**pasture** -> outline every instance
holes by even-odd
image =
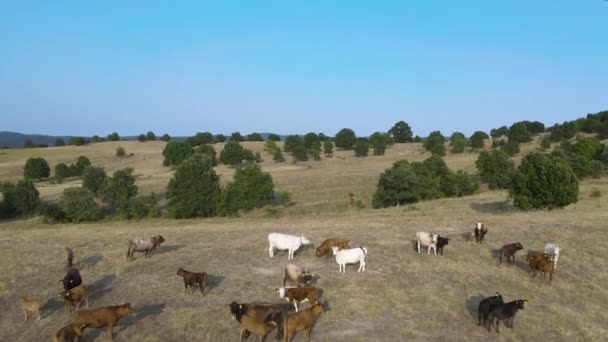
[[[398,159],[421,160],[429,156],[419,144],[396,144],[383,157],[354,158],[351,151],[338,151],[333,158],[315,162],[274,164],[270,156],[264,153],[262,167],[273,176],[276,191],[291,191],[295,205],[272,214],[260,208],[237,218],[220,218],[189,220],[149,219],[138,221],[111,220],[86,224],[46,225],[38,218],[0,222],[0,307],[0,341],[48,340],[58,329],[72,321],[56,297],[62,286],[56,282],[64,275],[63,248],[69,245],[75,252],[74,262],[91,291],[91,308],[131,302],[137,314],[119,322],[115,341],[214,341],[235,340],[238,336],[238,323],[232,320],[225,305],[230,302],[281,302],[274,290],[281,285],[288,252],[277,252],[272,260],[268,256],[267,233],[276,232],[307,236],[317,247],[325,238],[338,237],[351,240],[351,247],[365,246],[369,251],[366,273],[356,273],[357,265],[348,265],[346,274],[339,274],[335,260],[315,257],[314,245],[298,250],[292,262],[320,275],[317,286],[323,290],[322,301],[328,301],[330,311],[319,319],[311,334],[312,341],[394,341],[405,340],[442,341],[482,341],[499,339],[497,334],[477,326],[477,302],[498,290],[506,300],[527,299],[526,309],[516,315],[514,331],[501,326],[501,341],[573,340],[598,341],[608,339],[608,272],[605,262],[608,182],[606,178],[581,182],[579,202],[560,210],[523,212],[513,209],[505,191],[482,191],[474,196],[436,200],[382,210],[371,209],[371,200],[379,174]],[[52,169],[57,162],[73,162],[80,155],[87,155],[94,165],[103,166],[110,172],[123,167],[134,167],[141,193],[163,193],[173,171],[162,166],[162,142],[115,142],[87,146],[3,151],[0,157],[0,181],[18,179],[26,158],[33,156],[46,157]],[[523,257],[528,249],[541,250],[546,242],[555,242],[563,249],[552,284],[538,276],[534,280]],[[417,231],[435,232],[451,238],[443,256],[416,254],[413,241]],[[126,262],[128,239],[137,236],[149,237],[160,233],[167,241],[147,259],[137,252],[135,261]],[[184,293],[182,279],[176,275],[178,268],[210,274],[205,296]],[[19,309],[19,299],[23,295],[42,298],[42,320],[24,322]],[[520,241],[523,245],[514,265],[498,265],[497,251],[503,244]],[[57,199],[65,187],[80,184],[76,179],[59,184],[37,183],[43,199]],[[475,153],[446,156],[449,167],[474,172]],[[490,230],[482,246],[465,240],[477,221],[484,222]],[[108,340],[106,329],[87,329],[84,340]],[[232,178],[233,170],[221,165],[216,169],[224,184]],[[122,159],[114,156],[118,145],[135,155]],[[350,204],[349,192],[366,206],[358,209]],[[264,143],[244,143],[246,147],[262,153]],[[522,154],[538,147],[538,141],[522,146]],[[589,196],[594,187],[605,195],[596,199]],[[302,333],[294,341],[304,341]],[[274,340],[274,332],[266,340]]]

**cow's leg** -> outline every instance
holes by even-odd
[[[40,320],[41,318],[40,310],[38,308],[37,313],[37,320]]]
[[[305,336],[307,341],[309,341],[309,337],[310,333],[309,334],[309,329],[306,329],[304,332]]]
[[[274,255],[273,254],[273,247],[271,244],[269,247],[269,255],[271,259]]]
[[[113,341],[113,334],[114,336],[113,329],[113,325],[111,324],[109,325],[108,326],[110,338],[111,341]]]
[[[417,252],[420,253],[420,241],[415,242],[417,243]]]
[[[293,302],[295,309],[296,312],[298,312],[298,307],[297,300],[294,300]]]
[[[24,309],[23,308],[24,320],[25,321],[26,321],[28,317],[27,311]]]
[[[433,246],[434,255],[437,255],[437,247],[435,246]]]
[[[243,335],[246,330],[246,328],[245,330],[242,326],[240,329],[240,332],[239,341],[242,341],[243,339]]]

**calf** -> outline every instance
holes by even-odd
[[[312,244],[310,240],[304,236],[296,236],[277,233],[271,233],[268,235],[269,249],[269,254],[271,258],[274,257],[274,249],[283,250],[288,250],[288,260],[292,260],[294,257],[294,252],[299,249],[303,245],[307,245]]]
[[[74,323],[79,324],[83,324],[87,327],[98,328],[108,327],[109,331],[110,339],[113,340],[113,329],[124,316],[134,315],[130,302],[125,304],[116,306],[109,306],[91,310],[80,310],[75,313],[74,319]]]
[[[436,246],[440,253],[440,255],[443,255],[443,250],[444,246],[448,245],[450,239],[446,237],[442,237],[438,235],[437,239],[437,243]]]
[[[359,262],[360,264],[358,271],[359,272],[365,271],[366,263],[366,259],[368,252],[367,248],[363,247],[355,248],[351,249],[339,250],[338,247],[332,247],[333,253],[336,259],[336,262],[339,266],[339,272],[343,271],[345,274],[346,270],[346,264],[351,264]]]
[[[88,296],[87,288],[83,285],[78,286],[73,288],[69,290],[61,292],[59,295],[62,300],[63,300],[64,304],[64,311],[67,313],[71,312],[75,304],[78,311],[82,302],[85,302],[87,308],[89,307]]]
[[[547,272],[549,275],[549,282],[552,282],[552,278],[555,266],[553,261],[545,254],[535,255],[531,255],[529,254],[524,257],[528,262],[531,269],[533,273],[532,276],[535,277],[537,271],[541,272],[546,279]]]
[[[479,303],[478,310],[478,325],[481,325],[483,319],[484,328],[488,326],[488,317],[493,306],[497,304],[501,304],[504,303],[502,296],[497,292],[494,296],[488,297],[484,299]]]
[[[293,288],[288,288],[282,287],[275,290],[281,298],[285,299],[288,303],[293,303],[296,312],[298,312],[298,303],[307,302],[314,305],[318,302],[317,288],[312,287],[306,288],[299,288],[301,287]]]
[[[549,243],[545,245],[544,249],[544,253],[548,255],[550,259],[554,262],[554,266],[555,270],[557,268],[557,264],[561,249],[556,245],[552,243]]]
[[[41,317],[40,312],[40,300],[36,298],[30,299],[27,298],[22,296],[21,298],[20,296],[20,304],[22,312],[24,316],[24,321],[28,319],[28,313],[36,313],[37,315],[37,320],[40,320]]]
[[[67,291],[73,288],[82,284],[82,280],[79,272],[77,268],[71,267],[67,272],[63,279],[59,281],[63,283],[64,290]]]
[[[524,309],[524,304],[528,301],[520,299],[508,303],[496,304],[492,307],[489,317],[490,323],[487,328],[489,332],[492,323],[493,323],[495,318],[496,330],[499,334],[499,327],[500,321],[505,321],[505,324],[508,328],[509,326],[506,322],[510,322],[510,327],[512,330],[514,327],[514,318],[517,312]]]
[[[437,242],[438,238],[438,234],[431,234],[424,232],[417,232],[416,235],[417,248],[417,252],[420,253],[420,249],[421,245],[424,246],[428,246],[427,253],[428,254],[430,254],[431,247],[434,251],[435,256],[436,254]]]
[[[247,338],[251,332],[257,335],[261,341],[270,331],[276,327],[278,328],[276,337],[279,341],[282,337],[283,330],[282,328],[285,311],[282,304],[261,304],[257,303],[241,304],[235,302],[226,305],[230,308],[232,317],[240,323],[240,340]]]
[[[321,314],[326,313],[325,308],[320,304],[315,304],[310,308],[286,317],[283,329],[284,329],[284,337],[286,342],[289,342],[293,334],[300,331],[304,331],[305,336],[308,342],[311,330],[314,325],[316,320]]]
[[[515,260],[515,253],[520,250],[523,249],[523,245],[521,243],[517,242],[505,245],[501,248],[500,254],[499,259],[500,257],[500,264],[502,264],[502,262],[503,256],[507,258],[507,262],[509,262],[512,258],[512,264]]]
[[[73,252],[69,247],[65,247],[66,263],[66,270],[68,270],[73,267],[73,256],[74,258]]]
[[[194,292],[194,288],[198,287],[200,290],[202,296],[204,296],[204,290],[207,279],[207,274],[204,272],[196,273],[198,272],[191,272],[187,271],[182,268],[178,268],[177,275],[182,277],[184,282],[185,289],[185,293],[188,293],[188,289],[190,288],[192,293]]]
[[[316,250],[316,256],[319,257],[325,256],[330,258],[333,254],[332,247],[338,247],[341,249],[346,249],[350,248],[349,244],[349,240],[340,239],[336,238],[331,238],[325,240]]]
[[[297,266],[292,264],[288,264],[285,268],[285,273],[283,282],[283,286],[285,286],[288,280],[293,286],[300,286],[301,284],[305,286],[310,286],[312,283],[314,277],[309,270],[302,270]]]
[[[79,324],[72,324],[67,325],[60,329],[53,337],[53,342],[72,342],[81,341],[81,337],[85,328],[86,328],[86,324],[83,323]]]
[[[488,230],[484,223],[478,222],[475,227],[473,231],[473,235],[470,241],[474,241],[478,243],[482,243],[486,234],[487,234]]]
[[[147,258],[151,256],[151,251],[159,247],[165,240],[161,235],[160,235],[145,239],[141,237],[137,237],[129,241],[127,256],[127,260],[134,260],[134,252],[145,252],[145,257]]]

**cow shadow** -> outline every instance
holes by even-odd
[[[89,256],[83,259],[76,263],[80,269],[86,269],[91,268],[93,267],[103,259],[103,256],[98,254],[98,255]]]
[[[205,289],[205,296],[209,292],[218,287],[222,282],[225,278],[224,276],[214,275],[208,275],[206,284]]]
[[[139,308],[135,308],[135,316],[131,317],[127,320],[125,320],[125,323],[137,320],[137,321],[142,320],[148,317],[158,315],[162,313],[166,305],[164,302],[159,304],[146,304]]]
[[[52,298],[48,300],[40,307],[41,316],[42,315],[44,316],[52,314],[59,310],[63,309],[63,302],[62,302],[57,298]]]
[[[184,247],[185,245],[181,244],[183,245],[172,245],[164,246],[160,247],[152,252],[151,251],[151,255],[168,253],[176,251]]]
[[[497,201],[493,202],[489,202],[483,203],[474,202],[470,204],[471,209],[475,210],[475,211],[483,213],[496,214],[513,212],[515,209],[513,205],[508,201]]]
[[[462,239],[467,242],[474,242],[474,233],[472,232],[465,232],[461,234]]]
[[[102,297],[111,291],[113,289],[109,286],[115,281],[116,277],[114,274],[108,274],[98,279],[94,282],[88,285],[89,291],[90,292],[89,299],[92,301],[96,300]]]
[[[479,303],[486,297],[484,297],[480,295],[476,295],[478,296],[473,296],[469,298],[465,301],[465,305],[470,316],[477,324],[478,321],[478,311]]]
[[[417,240],[415,239],[411,240],[410,239],[412,250],[417,253]]]

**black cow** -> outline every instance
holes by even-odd
[[[524,304],[528,301],[520,299],[508,303],[498,304],[494,305],[491,310],[489,317],[490,323],[487,328],[490,332],[490,326],[496,318],[496,330],[499,334],[499,325],[500,321],[504,320],[506,326],[513,329],[514,325],[514,318],[517,312],[524,309]],[[507,324],[508,321],[511,324]]]
[[[482,319],[485,327],[487,327],[488,317],[494,305],[504,303],[503,299],[500,293],[496,292],[496,294],[490,297],[485,298],[479,303],[478,310],[478,325],[481,325]]]
[[[66,274],[60,282],[62,282],[65,291],[68,291],[75,287],[81,285],[82,281],[79,271],[75,268],[73,267],[68,270]]]
[[[443,250],[444,246],[448,245],[449,241],[449,238],[445,237],[438,236],[436,245],[440,255],[443,255]]]

